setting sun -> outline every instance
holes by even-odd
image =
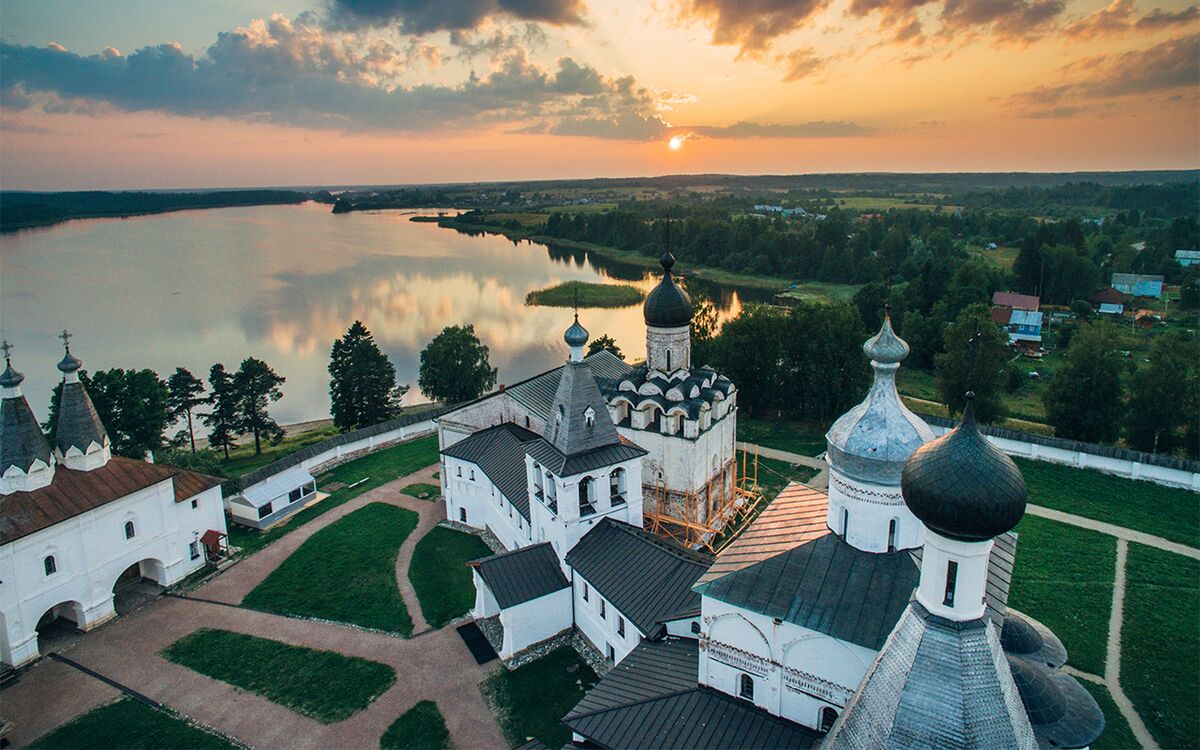
[[[669,139],[668,145],[671,150],[679,150],[682,146],[684,142],[684,138],[681,136],[674,136]]]

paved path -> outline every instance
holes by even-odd
[[[424,632],[407,640],[333,624],[309,621],[188,599],[163,598],[77,640],[66,653],[77,662],[165,704],[187,716],[257,748],[375,748],[387,727],[420,699],[438,702],[454,744],[464,750],[507,746],[478,686],[498,664],[477,665],[453,627]],[[163,659],[158,652],[180,638],[203,627],[230,630],[387,663],[396,669],[397,682],[371,705],[346,721],[326,726],[272,702]],[[63,664],[43,659],[3,694],[5,716],[16,723],[12,741],[19,747],[81,714],[116,697],[118,691]],[[417,539],[437,522],[443,505],[400,495],[400,489],[413,482],[430,480],[435,466],[370,491],[326,513],[232,567],[198,589],[195,595],[235,605],[310,535],[369,502],[382,501],[416,510],[422,516],[417,528],[402,547],[400,557],[410,556]],[[425,624],[407,578],[407,559],[397,562],[397,575],[415,623]]]

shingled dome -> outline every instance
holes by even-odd
[[[1103,714],[1096,701],[1074,678],[1060,671],[1046,668],[1009,654],[1007,660],[1022,703],[1041,747],[1058,748],[1086,748],[1095,742],[1103,732],[1105,721]]]
[[[1014,528],[1024,515],[1027,494],[1024,480],[1015,463],[999,449],[989,443],[976,424],[973,403],[974,394],[968,393],[967,404],[961,423],[947,434],[924,445],[912,455],[902,471],[901,489],[906,505],[926,527],[943,536],[962,541],[975,542],[987,541]]]
[[[662,279],[646,298],[643,309],[646,326],[664,328],[672,328],[690,325],[694,313],[689,297],[676,283],[670,273],[676,258],[668,251],[662,257],[660,261],[664,270]]]
[[[1041,663],[1053,668],[1059,668],[1067,662],[1067,650],[1059,638],[1045,626],[1023,614],[1009,608],[1006,614],[1001,634],[1001,644],[1007,654],[1020,656],[1031,662]]]

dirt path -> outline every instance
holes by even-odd
[[[1161,537],[1099,521],[1042,506],[1028,505],[1026,510],[1030,514],[1106,534],[1127,542],[1134,542],[1195,559],[1200,560],[1200,549],[1171,541]]]
[[[1150,750],[1158,750],[1159,746],[1150,733],[1130,700],[1126,696],[1120,683],[1121,657],[1121,633],[1123,621],[1127,559],[1129,541],[1124,538],[1118,538],[1113,595],[1113,603],[1110,614],[1105,670],[1105,683],[1114,701],[1127,721],[1134,735],[1143,748]]]
[[[441,520],[445,518],[445,504],[441,502],[430,502],[399,493],[396,498],[401,506],[418,513],[419,517],[418,525],[400,547],[395,566],[397,583],[402,599],[406,602],[413,625],[413,634],[419,634],[428,631],[430,627],[421,610],[420,603],[409,577],[409,572],[413,552],[417,543]],[[432,475],[438,470],[436,464],[405,479],[407,483],[419,482],[438,484]]]

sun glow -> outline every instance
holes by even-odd
[[[680,136],[674,136],[669,139],[668,146],[671,150],[675,151],[680,150],[684,142],[684,137]]]

